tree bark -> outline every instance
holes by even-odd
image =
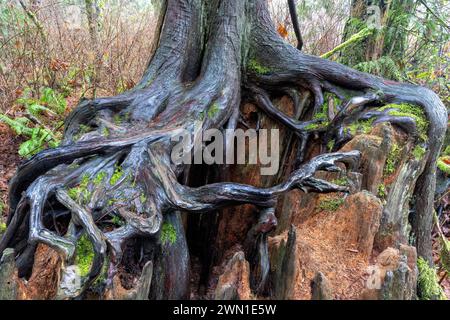
[[[81,238],[85,235],[93,245],[94,256],[89,273],[83,280],[80,292],[82,298],[99,278],[109,291],[114,285],[114,276],[119,275],[125,289],[133,285],[129,278],[150,284],[139,276],[148,261],[153,261],[153,272],[149,297],[157,299],[187,298],[188,293],[190,258],[180,212],[191,214],[208,214],[221,208],[245,204],[255,205],[259,209],[257,221],[248,238],[248,255],[254,258],[252,273],[253,291],[264,292],[268,274],[267,235],[276,225],[275,208],[278,197],[293,189],[300,189],[312,192],[348,192],[347,188],[313,177],[317,171],[339,171],[337,163],[343,163],[348,171],[358,170],[359,152],[325,153],[311,159],[306,159],[303,146],[298,153],[299,165],[280,183],[268,188],[220,181],[195,187],[189,184],[189,165],[172,163],[170,156],[174,144],[173,140],[183,129],[195,136],[211,128],[236,128],[240,102],[252,101],[265,113],[293,132],[307,146],[308,136],[320,135],[324,142],[335,139],[335,151],[349,139],[344,126],[359,119],[372,109],[388,103],[410,103],[423,108],[429,120],[427,164],[417,191],[417,239],[419,254],[431,258],[431,225],[436,163],[446,128],[446,110],[439,98],[428,89],[389,81],[353,70],[342,65],[305,54],[286,43],[277,33],[270,18],[265,0],[168,0],[158,46],[140,82],[135,88],[116,97],[102,98],[82,102],[67,119],[63,143],[60,147],[43,151],[21,165],[10,186],[10,210],[7,230],[0,244],[0,254],[7,248],[15,248],[19,277],[30,276],[36,243],[43,243],[58,251],[69,266],[73,264]],[[288,116],[272,105],[272,95],[283,94],[288,91],[310,91],[313,97],[299,121]],[[343,100],[339,113],[325,124],[310,119],[322,107],[324,92],[337,95]],[[417,134],[413,120],[382,114],[377,121],[387,121],[400,126],[415,138]],[[80,124],[89,127],[90,132],[81,131]],[[106,267],[106,278],[100,277]]]

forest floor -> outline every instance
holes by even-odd
[[[0,205],[3,209],[1,212],[4,217],[7,215],[8,209],[8,203],[7,199],[8,189],[8,183],[15,173],[17,168],[21,161],[21,158],[18,154],[18,149],[21,142],[23,142],[23,139],[15,135],[15,134],[6,124],[0,123]]]

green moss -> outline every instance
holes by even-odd
[[[145,204],[147,202],[147,198],[145,194],[143,193],[142,193],[139,198],[141,203],[141,204]]]
[[[390,116],[404,117],[408,117],[414,119],[416,123],[419,135],[419,138],[423,141],[427,141],[428,139],[427,135],[429,124],[426,116],[424,111],[421,107],[413,105],[407,104],[389,104],[379,109],[381,111],[389,109],[396,109],[389,112]]]
[[[99,186],[105,179],[107,175],[106,172],[102,171],[103,172],[99,172],[96,176],[93,181],[94,185]]]
[[[426,149],[419,145],[415,147],[412,152],[416,160],[420,160],[424,157],[426,153]]]
[[[79,185],[68,190],[68,194],[74,201],[81,202],[87,202],[89,199],[91,194],[88,189],[89,182],[90,178],[88,174],[83,174],[81,182],[78,184]]]
[[[118,126],[120,126],[122,122],[122,118],[120,114],[115,114],[113,118],[114,123]]]
[[[248,64],[248,68],[249,70],[254,72],[255,73],[263,75],[270,73],[271,71],[269,68],[262,65],[256,60],[255,59],[251,59]]]
[[[450,162],[450,156],[445,156],[447,157],[442,157],[438,159],[437,163],[438,169],[447,174],[448,175],[450,175],[450,165],[445,162]]]
[[[321,107],[320,111],[316,113],[313,117],[314,120],[328,120],[328,111],[329,107],[328,105],[328,101],[326,101]]]
[[[348,186],[349,182],[348,183],[348,178],[346,177],[341,177],[343,178],[339,178],[332,181],[332,183],[340,186]]]
[[[76,141],[80,139],[84,135],[92,130],[90,127],[82,124],[79,127],[79,131],[77,133],[74,137],[74,141]]]
[[[330,140],[327,144],[328,151],[329,151],[331,152],[334,148],[335,144],[335,140],[333,139],[334,140]]]
[[[305,128],[307,131],[311,131],[319,129],[319,125],[316,123],[310,123],[312,124],[308,124]]]
[[[175,227],[172,224],[165,222],[162,226],[160,237],[161,242],[164,246],[166,243],[170,243],[171,245],[175,244],[176,240],[177,240],[177,236]]]
[[[342,198],[329,198],[321,200],[318,207],[321,211],[334,212],[336,211],[341,207],[345,200]]]
[[[119,216],[115,215],[111,220],[112,223],[118,226],[122,226],[125,225],[125,221]]]
[[[400,154],[401,150],[399,146],[395,143],[391,146],[391,149],[388,155],[384,169],[384,173],[386,177],[394,173],[396,170],[397,165],[400,159]]]
[[[0,222],[0,234],[6,233],[5,232],[7,228],[6,223],[2,222]]]
[[[443,152],[443,155],[446,156],[450,156],[450,146],[447,146]]]
[[[419,270],[418,285],[418,291],[419,295],[422,300],[446,300],[445,294],[442,288],[439,284],[437,275],[435,269],[430,267],[427,261],[420,257],[418,260],[417,265]]]
[[[79,268],[81,277],[84,277],[88,275],[93,262],[94,256],[94,249],[92,244],[88,237],[84,233],[80,238],[77,243],[76,250],[76,259],[75,263]]]
[[[353,136],[357,135],[359,133],[367,134],[370,133],[373,127],[373,119],[368,119],[370,120],[362,120],[351,124],[348,128]]]
[[[110,181],[110,185],[113,186],[121,179],[123,175],[123,171],[121,166],[116,166],[113,175],[111,177]]]
[[[379,198],[384,199],[386,198],[387,194],[386,186],[384,184],[380,184],[377,189],[377,193]]]
[[[219,104],[216,102],[212,104],[210,108],[209,108],[207,113],[209,118],[213,118],[217,115],[220,110]]]
[[[102,135],[106,137],[109,137],[110,133],[109,129],[107,127],[103,127],[102,131]]]

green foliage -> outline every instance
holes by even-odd
[[[2,222],[0,222],[0,234],[6,233],[5,232],[7,228],[6,223]]]
[[[213,118],[217,115],[220,110],[219,104],[216,102],[212,104],[210,108],[209,108],[207,113],[209,118]]]
[[[450,163],[450,156],[446,156],[439,158],[437,162],[437,166],[439,170],[440,170],[448,175],[450,175],[450,165],[447,163]]]
[[[271,71],[269,68],[262,65],[257,61],[257,60],[253,59],[249,61],[248,65],[248,69],[253,72],[258,74],[263,75],[270,73]]]
[[[343,204],[345,200],[342,198],[325,198],[320,201],[318,207],[321,211],[334,212],[338,210]]]
[[[392,58],[388,56],[383,56],[378,59],[374,60],[367,61],[361,62],[354,66],[354,68],[360,71],[380,76],[394,80],[401,80],[403,77],[400,69],[396,62]]]
[[[313,120],[320,120],[327,121],[328,119],[328,111],[329,107],[328,102],[327,100],[321,107],[320,111],[316,113],[313,117]]]
[[[335,145],[335,140],[333,139],[329,141],[328,140],[327,146],[329,152],[330,150],[330,153],[333,149]]]
[[[145,204],[147,201],[147,196],[143,193],[139,195],[141,196],[139,197],[141,204]]]
[[[341,177],[343,178],[339,178],[332,181],[332,183],[340,186],[348,186],[349,182],[347,177]]]
[[[40,99],[31,98],[31,90],[27,88],[21,98],[17,99],[16,103],[25,109],[25,116],[17,117],[11,117],[4,114],[0,114],[0,120],[9,126],[18,135],[29,138],[20,145],[18,152],[22,157],[31,156],[39,152],[48,147],[53,148],[58,147],[61,137],[61,133],[57,131],[61,126],[59,121],[50,121],[44,117],[49,115],[56,117],[62,120],[62,115],[66,108],[66,101],[61,95],[49,88],[45,88],[40,91]]]
[[[443,154],[445,156],[450,156],[450,146],[448,146],[444,149]]]
[[[105,179],[107,175],[106,172],[102,171],[98,173],[95,177],[93,181],[94,185],[99,186]]]
[[[427,261],[420,257],[418,260],[417,265],[419,270],[418,285],[418,290],[419,295],[422,300],[446,300],[445,294],[442,288],[439,284],[437,275],[435,269],[430,267]]]
[[[84,203],[90,200],[91,193],[88,189],[88,184],[89,186],[90,179],[88,174],[84,174],[81,181],[77,186],[72,188],[68,190],[68,194],[72,199],[73,200],[80,203]]]
[[[175,228],[171,223],[166,222],[164,223],[163,223],[160,236],[160,240],[163,245],[167,244],[165,243],[169,243],[172,245],[176,243],[177,237],[176,229]]]
[[[384,184],[380,184],[377,189],[377,193],[379,198],[384,199],[386,198],[387,194],[386,186]]]
[[[122,122],[122,118],[120,114],[115,114],[113,118],[114,123],[119,126],[120,126]]]
[[[382,111],[392,109],[389,113],[391,116],[404,117],[408,117],[413,119],[416,123],[419,135],[419,138],[423,141],[427,141],[428,139],[427,135],[429,124],[423,108],[413,105],[403,103],[405,104],[388,104],[378,110]]]
[[[107,138],[108,136],[109,138],[110,133],[109,129],[107,127],[103,127],[102,131],[102,135]]]
[[[391,149],[388,155],[384,169],[384,176],[388,176],[394,173],[396,170],[397,165],[400,159],[400,154],[401,150],[398,144],[394,143],[391,147]]]
[[[74,135],[73,140],[76,141],[82,138],[84,135],[92,130],[89,126],[82,124],[79,127],[79,129],[76,135]]]
[[[85,278],[89,273],[93,262],[94,256],[94,249],[93,245],[89,239],[87,235],[83,234],[80,238],[77,243],[76,250],[76,256],[75,263],[78,267],[80,271],[80,275]]]
[[[427,152],[425,148],[419,145],[417,145],[413,150],[412,152],[414,157],[416,160],[420,160],[425,156],[426,152]]]
[[[372,125],[374,120],[372,119],[368,119],[370,120],[360,120],[353,123],[349,126],[348,127],[348,128],[353,136],[357,135],[358,133],[369,134],[373,128],[373,126]]]
[[[112,223],[118,226],[122,226],[125,225],[125,221],[120,217],[116,215],[114,216],[113,217],[111,221]]]
[[[111,177],[110,181],[110,185],[112,186],[116,185],[118,181],[122,178],[123,174],[123,171],[121,166],[116,166],[113,175]]]

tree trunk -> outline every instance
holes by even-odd
[[[412,0],[400,0],[388,1],[378,0],[374,1],[362,0],[352,0],[351,13],[344,30],[344,40],[348,40],[353,35],[368,27],[370,23],[375,23],[377,29],[368,36],[362,41],[350,46],[341,52],[340,62],[353,67],[358,66],[364,70],[364,64],[371,61],[377,64],[377,68],[373,67],[369,71],[394,80],[399,80],[399,73],[402,68],[403,56],[406,49],[408,35],[407,30],[411,15],[415,12],[416,6],[416,1]]]
[[[446,127],[446,109],[436,95],[428,89],[389,81],[353,70],[337,63],[304,54],[284,41],[277,33],[271,21],[265,0],[168,0],[158,46],[139,84],[133,89],[118,96],[81,102],[66,121],[64,140],[60,147],[43,151],[21,165],[10,186],[10,210],[7,230],[0,244],[0,252],[14,247],[19,277],[30,277],[37,243],[43,243],[57,251],[69,266],[76,264],[86,238],[92,243],[93,255],[88,274],[84,276],[74,296],[86,297],[88,292],[113,293],[118,290],[118,283],[127,290],[132,290],[135,282],[149,284],[139,277],[149,261],[153,261],[152,280],[148,296],[157,299],[188,298],[190,259],[181,212],[190,215],[215,213],[218,209],[244,204],[252,204],[258,208],[256,222],[247,239],[246,254],[251,257],[252,289],[258,293],[264,293],[268,275],[267,235],[276,225],[275,208],[278,197],[294,189],[323,193],[347,192],[348,188],[314,177],[315,171],[336,171],[338,161],[350,171],[358,170],[359,151],[326,153],[309,160],[305,153],[310,135],[322,136],[323,150],[329,141],[334,141],[334,150],[338,150],[350,138],[345,126],[361,117],[373,117],[379,122],[389,122],[399,126],[414,138],[418,136],[414,119],[396,116],[374,109],[389,103],[408,103],[422,107],[429,121],[428,140],[422,144],[428,150],[425,169],[416,196],[417,219],[416,230],[419,255],[431,258],[431,224],[435,183],[436,157],[440,152]],[[239,105],[244,102],[253,102],[266,114],[294,133],[299,141],[298,164],[279,184],[265,188],[242,184],[204,179],[207,183],[199,186],[189,178],[191,165],[173,163],[170,156],[177,136],[186,131],[195,137],[211,128],[236,128],[239,117]],[[302,97],[302,92],[310,92],[313,98],[300,113],[300,120],[289,117],[271,104],[274,96],[290,93]],[[327,121],[313,120],[324,102],[323,92],[338,96],[343,101],[336,116],[330,115]]]

